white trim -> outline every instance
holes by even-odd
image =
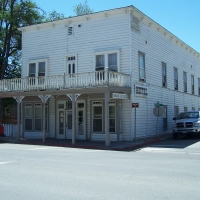
[[[99,55],[104,55],[105,60],[105,64],[104,69],[105,71],[108,66],[108,54],[117,53],[117,72],[120,72],[120,49],[112,49],[114,50],[110,50],[102,51],[94,52],[93,56],[93,60],[94,72],[96,69],[96,56]]]
[[[36,72],[35,77],[38,77],[38,65],[39,67],[38,63],[41,62],[45,62],[45,76],[48,76],[48,66],[49,62],[48,64],[48,58],[38,58],[40,59],[35,59],[31,60],[33,59],[27,61],[27,76],[29,76],[29,64],[34,63],[36,64]]]
[[[78,54],[76,53],[70,53],[66,55],[65,56],[64,62],[65,60],[64,67],[64,73],[67,74],[68,74],[68,72],[67,68],[68,70],[67,66],[69,65],[67,65],[68,59],[66,58],[71,57],[73,57],[74,55],[75,59],[75,73],[77,73],[78,64],[77,66],[78,62]]]

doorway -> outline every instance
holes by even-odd
[[[59,139],[72,139],[72,111],[71,102],[70,100],[62,101],[64,100],[60,101],[57,101],[57,109],[56,128],[56,138]],[[76,139],[78,139],[85,140],[86,138],[86,105],[85,100],[77,100],[76,103],[76,116],[75,123],[76,123],[75,127]]]

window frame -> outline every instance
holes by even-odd
[[[198,94],[200,97],[200,78],[198,78]]]
[[[91,121],[92,119],[91,125],[93,135],[94,134],[104,134],[105,132],[104,127],[105,123],[104,125],[105,115],[104,110],[105,102],[103,101],[97,101],[93,100],[91,105],[92,107],[92,116]],[[116,129],[117,111],[116,106],[116,104],[117,106],[116,101],[111,101],[113,100],[109,101],[109,124],[108,122],[109,129],[109,133],[111,134],[115,134],[117,132]],[[94,131],[94,119],[101,119],[102,121],[102,131]],[[99,117],[94,117],[94,107],[99,107],[100,105],[102,109],[101,118]],[[110,115],[110,110],[112,106],[114,109],[114,117]],[[110,123],[111,120],[115,121],[114,122],[114,126],[112,127]],[[112,128],[115,131],[111,131]]]
[[[186,94],[187,92],[187,72],[183,72],[183,89]]]
[[[165,62],[163,62],[161,63],[162,69],[162,87],[165,87],[166,89],[167,85],[167,66]],[[163,73],[164,71],[165,73],[166,74]],[[164,69],[164,70],[163,71],[163,69]]]
[[[77,73],[77,62],[78,54],[72,53],[65,56],[65,66],[64,64],[65,68],[64,70],[65,74],[67,74],[71,75],[69,74],[74,75],[72,74]],[[69,62],[71,61],[68,61],[69,56],[70,57],[75,57],[75,62],[74,60],[75,66],[75,68],[74,73],[69,73]],[[72,65],[72,69],[73,71],[73,67]]]
[[[138,60],[139,74],[139,81],[146,82],[146,73],[145,58],[145,53],[139,51],[138,54]],[[142,69],[140,63],[140,56],[142,56],[143,60],[143,64],[144,64]],[[144,74],[144,78],[145,79],[141,78],[141,69],[145,72],[143,72]]]
[[[28,65],[27,70],[27,77],[42,77],[40,76],[39,75],[39,63],[40,63],[44,62],[45,64],[45,76],[48,76],[48,58],[40,58],[42,59],[29,60],[27,63],[27,67]],[[35,76],[30,76],[30,67],[29,69],[30,64],[35,64]]]
[[[195,94],[194,81],[194,75],[191,75],[191,94]]]
[[[43,121],[42,123],[43,118],[43,114],[42,113],[41,124],[41,130],[36,130],[35,127],[35,119],[39,119],[40,118],[36,118],[35,115],[36,111],[35,113],[36,108],[38,108],[38,106],[41,110],[42,112],[42,103],[40,102],[24,102],[24,117],[23,121],[24,123],[23,128],[24,126],[24,131],[29,132],[42,132],[43,130]],[[25,109],[27,108],[31,108],[32,113],[31,114],[31,118],[27,118],[27,119],[31,119],[32,121],[32,128],[31,130],[27,130],[26,127],[26,122],[25,122],[26,120],[25,111],[26,113]],[[45,125],[46,131],[49,131],[49,105],[47,102],[45,105],[45,123],[46,121]]]
[[[99,51],[94,53],[93,63],[94,69],[94,71],[99,71],[97,70],[95,69],[97,68],[96,65],[97,56],[99,56],[103,55],[104,57],[104,66],[98,66],[100,67],[104,67],[104,72],[107,68],[109,70],[108,55],[113,54],[115,54],[116,52],[117,56],[117,69],[116,71],[112,70],[109,71],[120,72],[120,50],[118,49],[114,50]],[[100,71],[102,70],[98,70]]]
[[[178,90],[178,69],[176,68],[174,68],[174,90]]]

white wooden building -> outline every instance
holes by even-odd
[[[15,97],[18,103],[18,130],[24,138],[43,138],[43,142],[48,137],[59,139],[72,139],[73,145],[77,140],[98,140],[105,141],[108,147],[112,141],[131,141],[136,138],[149,137],[159,134],[172,134],[172,119],[179,111],[200,109],[200,54],[133,6],[123,7],[123,8],[108,10],[87,15],[72,17],[66,19],[19,28],[22,33],[22,78],[18,79],[2,80],[0,84],[0,97]],[[163,103],[164,112],[163,117],[159,117],[156,127],[157,119],[153,114],[154,104],[158,102]],[[132,103],[140,103],[136,111],[132,107]]]

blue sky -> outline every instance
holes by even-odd
[[[91,9],[95,12],[117,8],[124,7],[132,5],[141,11],[149,17],[158,23],[172,33],[191,47],[200,53],[200,0],[88,0],[88,4]],[[48,0],[33,0],[44,10],[47,12],[54,10],[60,13],[64,13],[66,17],[76,15],[73,11],[73,7],[78,4],[84,2],[84,0]]]

